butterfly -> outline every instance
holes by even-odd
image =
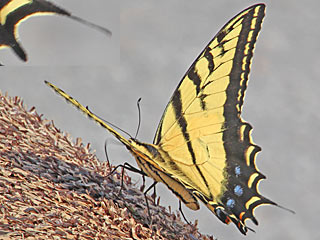
[[[68,101],[94,120],[107,130],[123,143],[135,159],[142,172],[157,182],[162,182],[188,207],[193,210],[199,210],[199,200],[205,204],[222,222],[228,224],[233,221],[241,233],[246,234],[249,228],[244,221],[250,219],[256,224],[259,224],[254,215],[254,209],[261,204],[279,205],[261,195],[258,189],[259,182],[266,177],[256,168],[256,155],[261,149],[258,145],[254,144],[251,138],[252,126],[240,118],[255,44],[260,30],[265,13],[265,4],[256,4],[242,11],[228,22],[222,28],[209,43],[190,67],[178,85],[166,107],[158,127],[152,144],[141,142],[134,138],[127,139],[118,133],[115,129],[58,87],[48,82],[45,83]]]
[[[20,44],[18,40],[18,34],[17,30],[21,22],[32,16],[39,15],[51,15],[49,14],[63,15],[82,23],[91,27],[97,28],[99,30],[107,34],[107,35],[111,35],[111,32],[107,29],[82,19],[57,6],[50,2],[45,0],[1,0],[0,5],[0,48],[8,47],[12,49],[22,61],[27,61],[27,55],[25,51]]]

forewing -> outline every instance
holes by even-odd
[[[247,123],[243,122],[240,116],[247,84],[254,47],[258,34],[261,28],[265,8],[264,4],[257,4],[243,11],[228,22],[217,34],[191,66],[178,86],[168,104],[158,127],[154,141],[167,156],[167,171],[176,176],[189,188],[193,189],[195,194],[224,222],[230,221],[229,217],[237,224],[240,231],[247,232],[243,221],[250,217],[256,224],[257,222],[253,215],[253,209],[257,206],[264,203],[275,204],[259,194],[257,189],[259,181],[264,177],[257,169],[255,165],[255,155],[261,148],[253,144],[250,136],[251,126]],[[217,205],[221,214],[217,214]]]

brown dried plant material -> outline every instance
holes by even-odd
[[[99,161],[88,145],[84,146],[79,137],[74,143],[69,135],[56,128],[52,121],[44,120],[41,115],[37,114],[34,107],[27,111],[18,97],[9,97],[0,93],[0,239],[160,239],[214,239],[199,234],[196,225],[186,225],[176,215],[167,212],[164,207],[154,205],[151,198],[149,202],[154,224],[149,228],[148,223],[145,199],[143,193],[131,185],[130,177],[126,174],[125,181],[125,186],[120,195],[118,195],[120,186],[119,173],[109,177],[110,168],[107,163]]]

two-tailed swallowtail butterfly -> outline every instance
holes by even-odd
[[[47,15],[54,14],[63,15],[82,23],[89,26],[96,28],[109,35],[112,33],[107,29],[82,19],[57,6],[50,2],[45,0],[0,0],[0,47],[7,47],[12,48],[22,61],[27,61],[27,56],[24,50],[21,46],[18,40],[18,27],[21,22],[32,16],[39,15]]]
[[[194,210],[200,209],[198,200],[202,201],[222,222],[227,223],[233,222],[244,235],[248,229],[244,221],[250,219],[256,224],[258,223],[254,215],[254,209],[258,206],[264,204],[278,205],[259,193],[258,184],[265,176],[257,169],[255,161],[256,154],[262,149],[252,142],[250,134],[252,129],[251,125],[241,119],[241,112],[251,64],[255,43],[263,21],[265,8],[265,4],[258,4],[245,9],[227,23],[223,27],[209,43],[191,66],[174,92],[162,116],[152,144],[143,143],[134,138],[126,139],[108,124],[59,88],[48,82],[45,83],[68,101],[109,131],[122,142],[135,158],[138,165],[144,173],[156,181],[164,183],[185,205]]]

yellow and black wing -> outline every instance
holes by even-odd
[[[190,190],[214,212],[220,220],[226,223],[233,221],[242,233],[246,234],[247,228],[244,221],[250,219],[257,224],[253,211],[256,206],[263,204],[276,204],[261,195],[258,190],[258,182],[265,177],[258,170],[255,163],[256,153],[262,149],[253,143],[250,136],[251,126],[240,118],[255,43],[263,21],[265,8],[265,4],[257,4],[246,9],[233,18],[222,28],[191,66],[179,84],[167,106],[158,127],[154,140],[154,145],[158,146],[165,163],[158,163],[167,172],[182,183]]]
[[[8,47],[12,48],[22,61],[26,61],[27,57],[26,53],[20,45],[18,39],[18,34],[17,29],[20,23],[30,17],[36,15],[47,15],[54,14],[63,15],[85,24],[98,29],[108,34],[112,34],[109,30],[84,20],[78,17],[72,15],[72,14],[48,1],[44,0],[1,0],[0,5],[0,47]]]

